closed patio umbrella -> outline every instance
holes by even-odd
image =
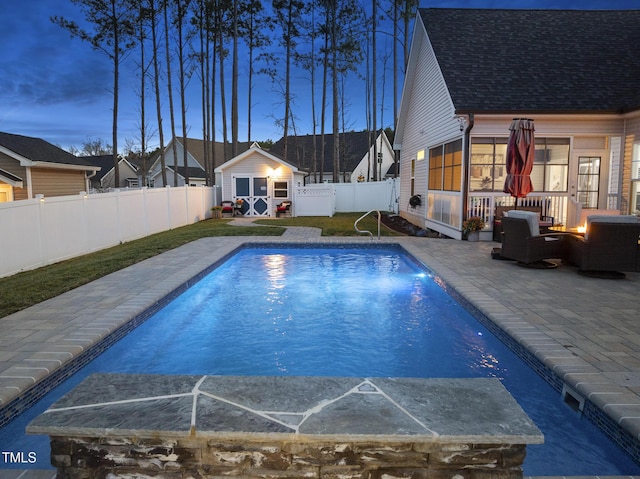
[[[510,128],[510,134],[507,147],[506,167],[507,171],[503,192],[507,193],[516,198],[516,210],[518,203],[518,198],[526,197],[529,192],[533,191],[533,187],[530,176],[533,166],[535,153],[534,124],[532,119],[517,118],[512,121]]]

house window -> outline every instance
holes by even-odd
[[[495,138],[472,138],[470,162],[470,191],[481,191],[502,192],[507,173],[506,168],[507,137],[497,137]],[[566,192],[568,187],[569,155],[569,138],[536,138],[534,163],[531,175],[534,191],[541,192]]]
[[[458,140],[433,148],[429,149],[429,190],[456,191],[461,191],[462,165],[462,140]]]
[[[579,156],[578,160],[577,197],[577,201],[582,204],[583,208],[598,208],[601,157],[595,157]]]
[[[275,181],[274,184],[274,197],[277,198],[289,198],[289,186],[287,181]]]
[[[506,176],[506,172],[505,163],[508,138],[504,137],[497,138],[473,138],[471,146],[470,169],[470,191],[502,191]]]
[[[543,192],[568,192],[569,153],[569,138],[535,138],[535,155],[534,164],[531,175],[534,191]]]

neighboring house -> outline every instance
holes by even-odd
[[[119,156],[118,164],[119,174],[119,185],[116,187],[115,182],[115,168],[112,154],[107,155],[89,156],[79,157],[91,164],[101,168],[99,172],[91,178],[91,188],[96,191],[106,191],[114,188],[132,188],[138,186],[138,168],[127,160]]]
[[[184,186],[188,176],[190,186],[198,186],[207,184],[207,171],[211,171],[215,168],[231,158],[231,145],[227,144],[225,149],[224,143],[216,142],[213,148],[209,145],[207,154],[205,154],[205,140],[190,138],[186,138],[187,152],[187,167],[185,171],[184,158],[184,150],[185,138],[176,136],[164,149],[165,153],[165,168],[168,185],[174,186],[174,172],[177,171],[177,186]],[[148,185],[155,187],[163,187],[161,162],[159,152],[151,158],[148,176]],[[250,145],[246,142],[239,142],[238,147],[239,153],[247,150]],[[174,141],[176,146],[177,160],[174,154]],[[213,165],[210,164],[213,159]]]
[[[72,195],[89,190],[89,180],[101,167],[92,165],[81,159],[39,138],[30,137],[0,132],[0,201],[8,201],[30,199],[42,194],[46,197]]]
[[[507,139],[512,118],[532,118],[535,124],[536,155],[532,176],[534,191],[523,201],[539,205],[558,222],[572,226],[581,208],[617,209],[622,213],[640,213],[640,49],[640,10],[611,11],[537,10],[419,9],[415,24],[394,145],[400,152],[400,214],[409,220],[455,238],[461,238],[461,224],[466,217],[479,215],[489,223],[482,237],[491,238],[491,222],[496,205],[513,205],[513,199],[503,193]]]
[[[376,140],[376,149],[374,153],[373,136],[368,131],[343,133],[339,134],[340,168],[338,174],[339,182],[371,181],[384,179],[394,163],[394,151],[384,131],[382,129]],[[307,184],[327,182],[333,182],[333,173],[334,169],[333,158],[333,134],[324,134],[325,145],[323,158],[321,148],[321,135],[315,135],[315,145],[316,159],[314,167],[314,135],[294,136],[289,136],[287,144],[287,161],[310,173],[306,180]],[[283,155],[284,141],[282,137],[268,150],[279,157]]]
[[[276,206],[284,201],[293,201],[295,187],[304,185],[304,178],[307,173],[288,163],[254,143],[249,149],[226,162],[215,169],[216,179],[216,184],[221,186],[223,201],[241,201],[242,205],[240,213],[246,216],[275,216]],[[290,213],[295,216],[295,201]]]

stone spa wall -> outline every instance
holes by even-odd
[[[58,471],[58,479],[164,478],[168,479],[236,477],[270,479],[312,478],[335,479],[421,479],[425,478],[486,479],[520,478],[527,444],[542,443],[542,435],[497,379],[443,379],[186,376],[94,374],[31,423],[27,432],[51,435],[51,461]]]

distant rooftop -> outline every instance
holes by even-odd
[[[3,147],[31,161],[44,162],[93,167],[90,163],[67,152],[58,147],[39,138],[30,137],[8,133],[0,132],[0,147]]]

